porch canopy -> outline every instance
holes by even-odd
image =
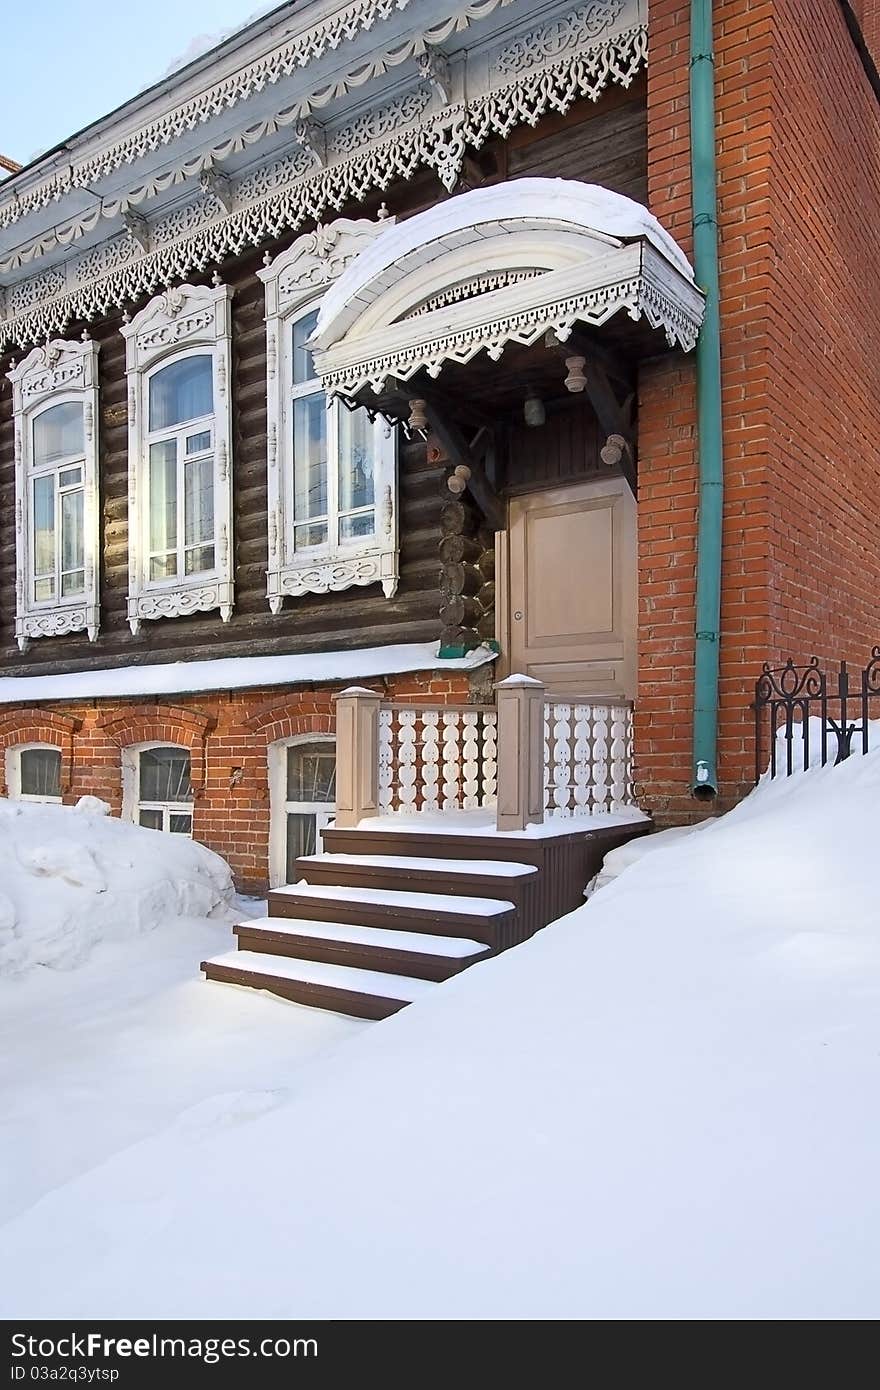
[[[413,382],[409,395],[419,396],[415,376],[437,378],[445,364],[467,364],[483,351],[496,362],[508,344],[568,343],[572,353],[582,350],[577,337],[615,320],[615,337],[629,361],[673,347],[688,351],[695,346],[705,303],[682,249],[643,205],[600,186],[560,179],[523,178],[462,193],[384,231],[352,261],[324,298],[312,343],[317,371],[328,391],[391,414],[400,383]]]

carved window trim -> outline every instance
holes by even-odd
[[[13,389],[15,476],[16,588],[15,637],[22,652],[32,639],[85,631],[93,642],[99,633],[99,573],[100,539],[98,461],[98,344],[91,341],[52,341],[32,350],[22,362],[7,373]],[[36,601],[34,594],[32,478],[34,474],[33,422],[43,411],[67,402],[80,403],[83,414],[83,497],[84,591],[63,599],[57,589],[51,600]],[[50,465],[40,472],[53,473],[59,470]]]
[[[294,323],[319,307],[322,295],[350,263],[392,220],[338,219],[303,236],[257,273],[265,285],[266,305],[268,532],[267,598],[272,613],[280,613],[285,598],[381,583],[386,598],[395,594],[399,576],[396,433],[382,420],[375,421],[375,530],[372,536],[344,543],[338,541],[338,508],[328,518],[328,544],[297,554],[293,546],[293,489],[294,469],[290,404],[293,383],[292,358],[292,328]],[[334,400],[328,407],[333,414],[327,438],[337,438],[343,403]]]
[[[154,297],[121,331],[126,343],[126,372],[128,401],[129,571],[128,622],[134,635],[143,621],[219,610],[224,623],[230,619],[234,603],[233,556],[231,367],[231,286],[204,287],[185,284]],[[213,570],[171,579],[151,580],[149,574],[148,516],[149,512],[148,434],[149,380],[156,371],[198,351],[211,355],[213,362],[213,415],[214,525],[215,562]]]

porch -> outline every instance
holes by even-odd
[[[297,1002],[369,1018],[387,1017],[460,970],[518,944],[582,903],[584,890],[610,849],[650,830],[650,820],[634,804],[632,788],[632,707],[628,701],[572,702],[550,697],[537,679],[516,675],[497,683],[495,704],[457,706],[386,701],[377,692],[355,686],[340,693],[336,703],[337,806],[334,823],[322,830],[323,850],[296,859],[291,883],[270,892],[267,918],[234,927],[238,949],[202,963],[208,979],[264,989]]]

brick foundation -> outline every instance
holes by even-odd
[[[33,742],[53,744],[62,750],[62,800],[73,805],[83,795],[94,795],[110,803],[114,815],[122,814],[122,749],[153,740],[189,748],[194,790],[194,838],[222,856],[231,865],[240,892],[262,894],[267,890],[270,819],[267,751],[274,742],[299,735],[332,736],[335,730],[334,699],[343,683],[282,691],[276,688],[142,699],[59,702],[46,709],[11,705],[0,711],[0,796],[6,795],[6,749]],[[484,699],[491,668],[470,675],[426,672],[361,682],[395,700],[458,704]]]

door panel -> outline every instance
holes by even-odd
[[[551,692],[562,696],[634,696],[636,668],[636,503],[626,482],[617,478],[549,490],[511,499],[509,517],[509,669],[542,679]]]

